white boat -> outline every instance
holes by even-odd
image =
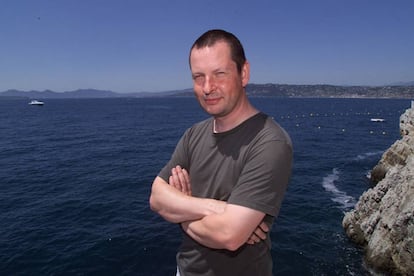
[[[44,102],[36,100],[33,100],[29,102],[29,105],[38,105],[39,106],[44,105]]]
[[[383,122],[386,120],[382,118],[371,118],[371,120],[370,118],[371,122]]]

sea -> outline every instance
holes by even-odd
[[[0,100],[0,275],[175,275],[176,269],[175,255],[180,242],[180,226],[166,222],[150,210],[148,202],[152,181],[169,158],[182,133],[193,124],[208,117],[193,98],[160,97],[156,98],[44,99],[44,106],[29,106],[27,100]],[[410,105],[410,100],[395,99],[276,98],[251,98],[252,104],[273,118],[289,132],[294,145],[294,162],[291,179],[280,213],[271,231],[274,275],[372,275],[364,263],[363,250],[348,240],[341,223],[345,212],[352,210],[361,195],[372,186],[368,175],[384,153],[399,137],[399,117]],[[372,122],[371,118],[382,118],[384,122]]]

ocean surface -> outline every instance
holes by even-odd
[[[169,158],[181,134],[194,123],[207,117],[193,98],[115,98],[111,99],[48,99],[43,107],[31,106],[24,100],[0,100],[0,275],[176,275],[175,254],[181,238],[179,226],[165,222],[149,209],[148,200],[152,180]],[[367,176],[382,154],[399,137],[399,117],[410,105],[410,100],[380,99],[299,99],[253,98],[253,103],[280,123],[290,134],[294,144],[294,164],[292,178],[278,218],[271,232],[275,275],[370,275],[363,263],[363,251],[348,240],[341,225],[344,212],[352,209],[361,194],[371,186]],[[383,118],[386,122],[371,122],[370,118]]]

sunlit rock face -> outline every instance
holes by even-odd
[[[364,193],[361,197],[353,210],[345,214],[342,224],[348,236],[352,241],[365,248],[365,260],[368,266],[379,272],[383,272],[393,275],[414,275],[414,106],[400,116],[400,130],[402,138],[394,143],[383,155],[381,159],[371,172],[371,179],[375,186]]]

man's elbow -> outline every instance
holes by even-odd
[[[239,249],[240,247],[246,243],[246,241],[242,241],[239,239],[230,241],[227,243],[226,249],[230,251],[235,251]]]
[[[150,199],[149,197],[149,202],[150,208],[153,212],[157,213],[161,216],[165,218],[165,213],[164,215],[163,209],[161,205],[158,201],[156,197],[157,196],[155,196],[151,194]]]
[[[230,232],[226,234],[224,234],[221,238],[221,243],[224,249],[231,251],[235,251],[239,249],[242,245],[246,243],[247,239],[243,239],[235,233]]]
[[[171,223],[179,223],[181,222],[180,217],[170,213],[164,208],[162,206],[158,201],[155,196],[150,195],[149,201],[150,209],[154,212],[161,216],[162,218]]]
[[[161,211],[162,213],[162,206],[160,194],[160,188],[158,183],[157,183],[156,179],[153,184],[152,186],[151,193],[149,199],[149,204],[150,208],[152,211],[158,213],[159,215]]]
[[[239,249],[243,244],[235,243],[230,243],[224,247],[226,248],[224,249],[231,251],[235,251]]]
[[[154,212],[158,213],[159,211],[159,209],[157,205],[157,202],[154,196],[151,193],[149,200],[150,209]]]
[[[165,212],[163,210],[162,206],[159,201],[155,195],[151,194],[149,200],[150,209],[154,212],[158,214],[162,217],[167,220]]]

